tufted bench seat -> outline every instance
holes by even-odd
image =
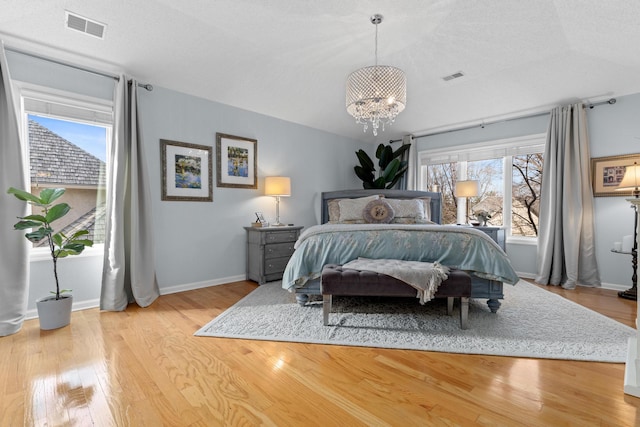
[[[323,296],[323,324],[327,325],[332,302],[332,295],[351,296],[380,296],[403,297],[416,297],[416,289],[404,282],[390,276],[374,272],[349,269],[343,269],[341,265],[329,264],[323,267],[320,284],[321,292]],[[447,279],[441,283],[434,298],[447,298],[447,315],[452,313],[454,298],[460,298],[461,303],[460,318],[460,329],[466,329],[467,325],[469,301],[471,294],[471,277],[465,271],[451,269]]]

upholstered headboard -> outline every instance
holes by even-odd
[[[380,195],[390,199],[410,199],[423,197],[427,197],[431,198],[431,205],[430,220],[436,223],[441,223],[441,193],[435,192],[388,189],[357,189],[355,190],[346,190],[327,192],[322,192],[321,209],[321,220],[323,224],[329,221],[328,201],[334,199],[359,198],[374,195]]]

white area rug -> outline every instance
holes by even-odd
[[[612,362],[625,363],[628,338],[635,335],[634,329],[521,280],[516,286],[504,285],[505,298],[496,314],[490,312],[484,299],[471,300],[469,311],[469,330],[459,329],[459,307],[455,306],[453,316],[446,316],[446,299],[433,300],[422,307],[416,299],[392,298],[335,297],[329,326],[322,326],[322,305],[320,301],[304,307],[297,305],[294,295],[282,289],[279,281],[261,286],[195,333],[199,336],[219,337],[407,349],[459,353]]]

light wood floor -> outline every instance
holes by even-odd
[[[37,320],[26,321],[21,333],[0,339],[0,426],[144,426],[291,425],[346,426],[368,425],[435,426],[475,425],[494,426],[640,426],[640,399],[623,394],[624,364],[617,364],[449,354],[412,351],[194,337],[194,332],[257,286],[252,282],[239,282],[165,296],[146,309],[133,307],[121,313],[100,312],[96,309],[73,312],[71,325],[55,331],[40,331]],[[574,292],[553,288],[557,293],[631,326],[636,316],[634,302],[618,298],[613,291],[580,288]]]

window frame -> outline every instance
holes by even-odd
[[[19,113],[19,128],[21,136],[23,161],[26,166],[30,164],[28,115],[32,115],[87,124],[94,126],[101,126],[106,128],[106,141],[107,163],[113,132],[114,119],[113,112],[113,101],[42,86],[22,81],[13,81],[13,88],[15,96],[16,109]],[[52,259],[48,247],[29,247],[30,261],[43,261]],[[86,248],[83,252],[75,257],[88,257],[103,256],[104,250],[104,243],[98,243]],[[27,99],[35,100],[44,104],[52,104],[54,112],[40,111],[26,107]],[[30,168],[25,168],[24,174],[28,187],[31,188]],[[108,176],[110,167],[106,166],[107,186],[109,181]],[[67,115],[60,114],[64,107],[67,107]],[[78,113],[77,117],[72,115],[73,111]],[[71,189],[74,186],[66,186]]]
[[[517,155],[540,153],[544,154],[544,150],[546,143],[546,133],[539,133],[525,136],[485,141],[478,143],[473,143],[423,150],[418,153],[419,175],[419,184],[421,189],[426,189],[428,185],[428,166],[445,163],[458,163],[503,158],[503,226],[507,242],[529,245],[537,245],[538,237],[512,236],[512,213],[513,157]]]

